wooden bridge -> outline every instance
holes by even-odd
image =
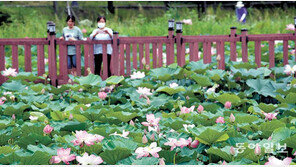
[[[174,32],[174,22],[169,21],[168,36],[128,37],[119,37],[118,32],[114,32],[112,40],[92,40],[88,39],[84,41],[62,41],[55,37],[55,24],[48,24],[48,38],[28,38],[0,39],[0,71],[5,70],[5,46],[10,45],[12,55],[6,55],[12,58],[12,62],[11,67],[19,71],[19,62],[18,45],[23,45],[25,58],[24,70],[27,72],[32,72],[32,58],[31,49],[32,45],[37,45],[37,69],[39,77],[47,72],[53,85],[63,84],[68,83],[67,62],[67,45],[76,45],[76,61],[77,65],[76,72],[78,76],[83,75],[88,75],[88,67],[93,74],[94,72],[94,56],[93,51],[94,49],[93,44],[102,44],[103,52],[103,70],[101,76],[103,79],[107,79],[107,44],[111,44],[113,49],[111,61],[111,71],[112,75],[117,75],[130,76],[132,69],[143,69],[145,65],[149,65],[149,68],[157,68],[163,66],[163,59],[166,58],[166,64],[169,65],[176,62],[181,66],[185,66],[185,45],[189,46],[189,61],[198,61],[201,57],[198,52],[202,47],[204,64],[211,63],[212,58],[211,49],[215,42],[217,52],[219,69],[225,69],[225,44],[230,45],[230,61],[237,61],[237,45],[241,44],[242,62],[248,62],[248,46],[253,42],[255,46],[255,62],[259,68],[261,65],[261,41],[267,41],[269,45],[269,68],[275,67],[275,41],[279,40],[283,41],[283,65],[288,64],[289,53],[288,50],[288,41],[296,41],[296,33],[284,34],[265,34],[249,35],[247,29],[242,29],[239,35],[235,27],[230,28],[230,35],[224,35],[188,36],[182,36],[182,22],[176,22],[176,35]],[[45,70],[45,49],[47,50],[48,56],[48,71]],[[8,79],[0,74],[0,85]],[[81,64],[82,56],[84,56],[84,68]],[[152,50],[152,60],[150,55]],[[175,47],[177,51],[175,54]]]

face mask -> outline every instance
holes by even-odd
[[[104,28],[105,27],[105,23],[98,23],[98,28]]]

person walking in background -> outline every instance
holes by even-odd
[[[239,1],[238,3],[237,1],[236,8],[236,14],[238,21],[244,24],[245,23],[246,23],[247,10],[244,6],[243,2]]]
[[[68,26],[63,28],[63,33],[62,37],[60,37],[61,40],[72,41],[81,40],[83,39],[83,35],[81,31],[78,27],[75,26],[75,18],[76,17],[68,15],[66,21]],[[68,67],[68,73],[70,73],[73,68],[73,75],[76,75],[76,49],[75,45],[70,45],[67,47]]]
[[[106,20],[105,16],[98,16],[97,21],[98,25],[97,23],[98,28],[94,29],[90,36],[90,39],[97,40],[111,40],[113,36],[113,32],[112,29],[108,28],[105,26],[106,22]],[[102,44],[95,44],[94,46],[95,72],[96,75],[100,75],[101,71],[101,67],[103,59],[103,53]],[[111,44],[107,44],[108,70],[108,77],[111,76],[111,71],[110,67],[112,50]]]

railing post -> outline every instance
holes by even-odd
[[[182,56],[182,22],[176,22],[176,36],[177,52],[177,61],[178,65],[182,67],[183,66],[185,65],[185,56]]]
[[[6,79],[5,78],[2,74],[1,72],[5,70],[5,49],[4,45],[0,45],[0,85],[5,82]]]
[[[296,17],[294,17],[294,32],[295,30],[294,35],[296,38]],[[296,52],[295,50],[294,54],[295,58],[295,62],[296,60]],[[294,42],[295,46],[294,49],[296,50],[296,40]],[[295,76],[296,78],[296,73]]]
[[[231,27],[231,32],[230,36],[231,40],[230,45],[230,59],[231,61],[235,61],[237,60],[236,49],[236,42],[234,41],[236,36],[237,36],[236,31],[237,28],[235,27]]]
[[[242,61],[244,62],[248,62],[248,49],[247,42],[248,44],[247,35],[247,31],[249,30],[245,29],[242,29],[241,32],[242,38],[241,36],[242,48]]]
[[[167,60],[166,64],[169,65],[173,63],[174,63],[174,20],[169,20],[168,23],[169,21],[168,32],[168,36],[169,42],[166,46],[166,57],[167,55],[166,60]],[[161,55],[160,55],[158,56],[163,56]]]
[[[119,40],[118,35],[120,33],[116,32],[113,32],[113,42],[112,46],[113,50],[113,54],[111,60],[111,62],[113,65],[112,75],[116,75],[118,76],[120,75],[119,60],[118,47],[119,43],[117,42],[119,42],[118,38]]]
[[[48,60],[49,68],[48,66],[49,73],[49,77],[53,86],[57,86],[57,70],[56,53],[56,47],[55,30],[55,24],[53,23],[49,25],[49,29],[48,38],[49,42],[48,51]]]

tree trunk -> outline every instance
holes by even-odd
[[[57,1],[53,1],[53,4],[54,14],[57,15],[58,2]]]

